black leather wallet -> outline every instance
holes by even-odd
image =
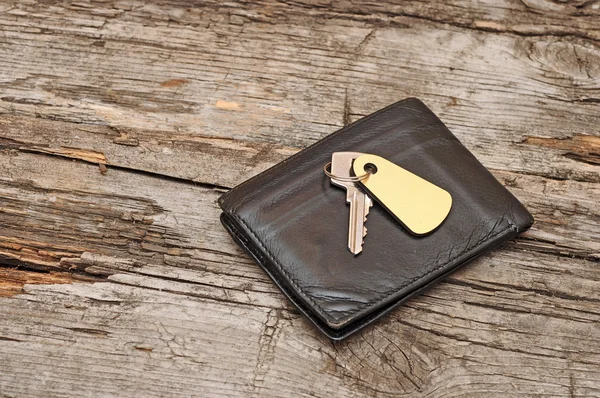
[[[342,339],[390,311],[400,303],[479,255],[529,228],[533,222],[532,216],[515,197],[496,180],[420,100],[409,98],[389,106],[337,131],[291,157],[225,193],[218,201],[222,209],[221,221],[236,241],[252,256],[283,292],[321,331],[334,340]],[[347,248],[349,206],[345,203],[345,191],[333,186],[323,172],[323,167],[336,151],[354,151],[379,155],[444,189],[452,195],[453,203],[448,217],[437,230],[425,236],[415,236],[408,232],[377,203],[372,207],[366,223],[368,230],[362,252],[355,257]]]

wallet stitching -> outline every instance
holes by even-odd
[[[487,237],[473,246],[467,249],[459,254],[452,257],[447,261],[437,266],[426,273],[415,277],[401,286],[394,289],[385,294],[362,305],[351,313],[357,313],[370,306],[374,306],[399,291],[413,284],[417,281],[423,279],[432,273],[444,267],[459,257],[468,254],[491,239],[510,229],[516,231],[516,226],[510,220],[506,220],[509,225],[501,230]],[[269,258],[286,277],[298,291],[301,296],[307,300],[330,322],[335,323],[335,319],[320,305],[312,299],[305,291],[285,269],[273,255],[251,228],[243,219],[233,212],[232,215],[236,220],[240,221],[253,236]]]
[[[358,126],[376,116],[394,108],[399,105],[409,101],[419,100],[415,98],[408,98],[392,104],[352,123],[325,137],[306,148],[289,157],[266,171],[275,171],[282,167],[296,157],[306,153],[306,152],[315,148],[332,139],[351,128]],[[219,203],[223,203],[226,197],[231,192],[235,190],[236,191],[245,186],[264,173],[259,173],[259,174],[251,178],[235,187],[220,198]],[[239,202],[232,210],[232,212],[236,212],[239,207],[243,203]],[[248,200],[248,197],[244,198]]]

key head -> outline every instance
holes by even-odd
[[[382,157],[370,154],[365,154],[356,159],[353,164],[353,168],[356,173],[362,172],[367,164],[375,165],[377,171],[359,184],[365,190],[377,201],[402,225],[411,233],[418,236],[429,234],[439,227],[447,217],[452,207],[452,197],[450,193],[442,188],[422,178]]]
[[[332,154],[331,167],[331,174],[342,177],[350,177],[354,176],[352,169],[352,165],[354,160],[364,154],[357,152],[336,152]],[[343,188],[356,187],[355,182],[342,181],[331,178],[332,185],[333,184]]]

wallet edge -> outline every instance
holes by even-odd
[[[419,275],[409,282],[398,288],[392,290],[350,315],[337,320],[325,311],[319,304],[314,302],[282,267],[245,222],[235,211],[240,204],[233,206],[227,201],[237,191],[261,176],[282,167],[295,157],[325,143],[330,139],[371,118],[405,103],[413,102],[424,107],[437,117],[423,102],[416,98],[410,97],[394,103],[356,121],[327,136],[270,168],[245,181],[219,197],[218,203],[224,212],[221,216],[221,221],[231,235],[258,263],[286,296],[322,331],[332,339],[341,339],[355,331],[342,332],[358,323],[357,329],[363,327],[362,322],[369,323],[383,314],[379,314],[383,309],[385,314],[388,307],[392,308],[445,275],[501,243],[512,238],[530,227],[534,219],[524,206],[516,199],[526,213],[526,218],[517,217],[513,220],[502,218],[508,225],[500,230],[493,231],[482,241],[424,274]],[[390,296],[398,295],[402,290],[409,290],[404,294],[388,302]],[[515,196],[504,187],[508,195]],[[254,242],[250,234],[258,241]],[[370,317],[373,312],[376,316]]]
[[[255,260],[267,275],[292,304],[303,314],[323,333],[332,340],[339,341],[344,339],[357,332],[392,311],[406,301],[428,289],[447,277],[458,269],[470,263],[475,259],[501,245],[529,228],[532,224],[519,228],[506,227],[484,242],[492,240],[491,244],[482,250],[474,251],[481,244],[462,254],[465,255],[470,254],[467,258],[449,267],[440,267],[435,269],[444,271],[416,287],[406,294],[380,307],[372,306],[365,307],[370,310],[339,328],[333,327],[321,318],[315,310],[319,306],[310,306],[288,285],[289,277],[283,277],[276,271],[280,268],[272,266],[273,261],[260,250],[244,232],[243,228],[235,222],[235,217],[223,211],[220,216],[220,221],[236,243]],[[435,271],[433,271],[419,278],[421,280]],[[533,219],[530,214],[531,224]]]

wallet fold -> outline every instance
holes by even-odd
[[[410,98],[391,105],[334,133],[227,192],[218,199],[222,210],[221,221],[237,243],[250,254],[295,306],[329,337],[335,340],[342,339],[387,313],[399,304],[477,256],[528,229],[534,219],[518,200],[495,179],[420,100]],[[366,222],[368,230],[361,253],[355,257],[347,248],[349,207],[345,201],[345,191],[332,185],[323,172],[323,166],[330,161],[332,152],[355,151],[381,156],[444,189],[452,195],[453,206],[447,218],[437,230],[425,236],[413,236],[377,203],[372,207]]]

